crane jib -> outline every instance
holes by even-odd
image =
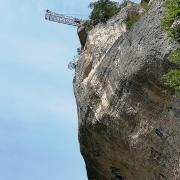
[[[55,13],[48,10],[47,10],[45,15],[45,19],[51,21],[60,23],[74,26],[78,26],[82,24],[83,21],[80,19],[68,16],[63,16],[65,15]]]

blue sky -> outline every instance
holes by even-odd
[[[58,12],[68,14],[80,14],[87,18],[89,11],[87,7],[91,0],[75,0],[71,1],[61,0],[0,0],[0,15],[1,19],[0,30],[0,128],[0,180],[87,180],[84,162],[79,151],[76,107],[73,93],[72,84],[73,73],[67,69],[68,62],[72,60],[73,56],[76,55],[76,49],[80,46],[76,32],[76,28],[69,26],[49,22],[44,20],[44,15],[46,8]]]

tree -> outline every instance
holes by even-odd
[[[90,20],[85,23],[86,30],[88,31],[93,28],[93,27],[99,23],[104,23],[119,12],[120,8],[119,3],[109,0],[99,0],[95,2],[91,2],[88,7],[92,9],[92,11],[89,17]]]

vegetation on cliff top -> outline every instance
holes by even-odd
[[[88,7],[92,9],[92,11],[89,17],[90,20],[86,21],[84,25],[85,25],[86,31],[88,31],[92,29],[93,27],[99,23],[104,23],[108,20],[113,16],[117,14],[119,11],[120,10],[119,3],[109,0],[99,0],[95,2],[91,2]]]
[[[109,19],[115,15],[124,7],[130,2],[132,1],[128,0],[122,0],[124,1],[120,4],[117,2],[109,0],[99,0],[95,2],[92,2],[89,4],[89,8],[93,9],[92,10],[88,20],[84,23],[85,28],[87,32],[89,31],[99,23],[104,23],[108,21]],[[126,21],[128,31],[138,20],[139,18],[139,15],[135,14],[129,14],[127,19]],[[141,0],[140,6],[146,11],[148,10],[148,4],[150,0]]]
[[[179,20],[180,20],[180,0],[167,0],[164,5],[165,11],[164,18],[163,16],[162,23],[162,27],[163,29],[168,31],[168,35],[170,42],[174,42],[175,41],[179,43],[180,45],[180,28],[178,24],[175,23]],[[180,49],[178,49],[175,51],[170,53],[168,58],[169,62],[173,63],[174,64],[176,68],[174,68],[171,70],[160,79],[164,82],[164,84],[178,91],[180,91]]]

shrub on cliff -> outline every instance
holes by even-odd
[[[141,3],[140,4],[142,8],[146,11],[149,9],[148,4],[150,1],[151,0],[141,0]]]
[[[162,27],[163,29],[168,31],[168,35],[171,41],[175,41],[174,40],[179,42],[180,44],[180,30],[179,26],[174,25],[175,22],[179,20],[180,20],[180,0],[167,0],[164,5],[165,11],[164,18],[163,16],[162,23]]]
[[[92,11],[89,18],[90,18],[90,20],[86,21],[84,25],[85,25],[86,31],[88,31],[92,29],[93,27],[99,23],[104,23],[119,12],[120,8],[119,4],[116,2],[109,0],[99,0],[95,2],[91,2],[88,7],[92,9]]]
[[[127,31],[128,30],[130,30],[133,25],[139,20],[140,16],[140,15],[136,13],[132,14],[134,13],[130,14],[129,14],[126,20]]]
[[[164,18],[163,16],[162,23],[162,27],[163,29],[168,31],[168,36],[170,40],[170,42],[176,41],[177,42],[180,44],[180,28],[178,24],[177,23],[180,19],[180,0],[167,0],[164,5],[165,11]],[[173,69],[162,77],[161,79],[164,83],[166,85],[176,90],[180,91],[180,49],[178,49],[174,52],[171,52],[169,55],[168,59],[171,63],[175,64],[177,68]]]
[[[175,69],[173,70],[172,70],[165,75],[161,78],[163,80],[164,84],[170,87],[171,88],[177,90],[175,91],[180,91],[180,71],[176,69]]]

